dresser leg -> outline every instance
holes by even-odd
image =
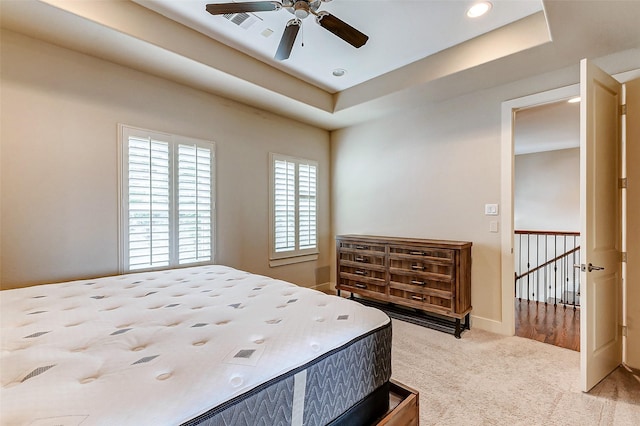
[[[470,313],[467,313],[466,317],[465,315],[465,328],[468,330],[470,330]]]
[[[458,318],[456,318],[455,323],[456,323],[455,328],[455,332],[454,334],[455,338],[460,339],[461,337],[461,330],[462,332],[461,325],[461,320]]]

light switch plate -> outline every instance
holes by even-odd
[[[485,215],[489,215],[494,216],[498,215],[498,204],[485,204]]]
[[[498,221],[490,221],[489,231],[493,233],[497,233],[498,231]]]

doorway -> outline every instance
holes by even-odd
[[[580,265],[582,292],[580,305],[582,310],[581,323],[580,369],[582,391],[587,392],[615,368],[622,364],[638,365],[639,353],[632,350],[634,340],[628,330],[629,313],[637,309],[638,302],[630,298],[623,277],[626,268],[620,266],[626,261],[629,242],[637,241],[637,236],[629,232],[629,215],[621,214],[630,206],[625,205],[635,198],[626,188],[626,177],[629,170],[625,171],[625,156],[634,149],[625,148],[625,132],[629,141],[637,140],[637,127],[632,120],[624,120],[628,110],[635,111],[640,103],[640,85],[637,81],[640,70],[629,71],[613,78],[584,58],[580,65],[580,84],[502,103],[501,159],[501,200],[504,219],[501,224],[502,288],[502,332],[514,335],[514,305],[510,296],[513,291],[514,263],[513,233],[514,227],[513,195],[514,177],[514,162],[513,125],[518,109],[545,104],[575,96],[580,91],[581,100],[580,123],[580,220],[582,261]],[[638,117],[636,111],[628,117]]]
[[[515,110],[514,125],[514,201],[515,335],[577,351],[580,347],[580,271],[573,266],[580,263],[580,110],[579,97]]]
[[[580,89],[579,84],[573,85],[504,102],[502,106],[502,148],[501,155],[502,159],[501,178],[501,206],[503,219],[501,223],[502,271],[502,321],[503,333],[509,335],[515,335],[514,277],[516,273],[514,258],[514,241],[515,221],[513,197],[514,181],[514,159],[515,155],[514,132],[514,124],[517,112],[529,108],[553,104],[559,102],[566,101],[579,95]]]

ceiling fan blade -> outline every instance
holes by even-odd
[[[301,21],[298,19],[292,19],[288,21],[279,44],[277,51],[274,57],[277,60],[284,60],[289,58],[292,49],[295,41],[296,37],[301,25]]]
[[[276,1],[258,1],[254,2],[224,3],[206,4],[206,11],[213,15],[219,15],[248,12],[258,12],[279,10],[282,6],[282,4]]]
[[[358,48],[364,45],[367,41],[369,37],[348,24],[327,12],[324,11],[317,14],[316,20],[318,24],[354,47]]]

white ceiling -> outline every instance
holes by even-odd
[[[356,49],[318,25],[313,15],[305,18],[289,59],[281,62],[273,59],[286,24],[294,16],[287,10],[253,13],[240,27],[223,16],[213,16],[205,11],[206,3],[226,3],[232,0],[133,0],[139,4],[266,63],[330,92],[341,91],[476,37],[542,10],[542,0],[491,0],[493,7],[485,16],[473,19],[466,16],[467,9],[479,0],[336,0],[322,3],[319,10],[328,12],[369,36],[369,40],[363,47]],[[343,69],[348,72],[342,77],[336,77],[331,73],[336,69]],[[266,37],[261,34],[266,30],[272,34]]]
[[[576,70],[566,78],[566,84],[577,83],[579,59],[604,57],[617,72],[640,68],[640,0],[543,0],[543,10],[380,75],[336,92],[293,76],[282,68],[283,63],[267,63],[271,50],[264,61],[231,47],[212,37],[128,0],[0,0],[0,24],[3,28],[128,67],[328,130],[343,128],[415,107],[421,107],[464,94],[528,78],[540,81],[548,71],[563,69]],[[440,49],[453,41],[451,34],[460,31],[446,22],[447,14],[441,11],[435,12],[435,4],[464,10],[468,0],[435,1],[425,0],[336,0],[321,6],[372,37],[362,49],[375,50],[373,56],[385,64],[398,46],[410,45],[420,49],[426,40],[440,42]],[[375,48],[377,42],[388,42],[390,37],[379,37],[392,27],[405,34],[401,41],[386,49]],[[427,18],[443,25],[438,34],[422,39],[414,35],[426,26]],[[318,26],[305,22],[305,47],[292,51],[292,58],[308,51],[318,52],[321,47],[311,49],[307,27]],[[354,49],[327,31],[322,30],[319,44],[326,47],[332,38],[342,48]],[[418,7],[431,6],[430,13],[413,13]],[[175,1],[176,5],[198,3],[203,10],[205,2]],[[346,6],[365,5],[356,14]],[[216,18],[203,11],[202,18],[212,22]],[[365,22],[359,20],[371,11],[377,12]],[[287,16],[289,12],[281,11],[270,14]],[[513,0],[505,2],[516,4],[526,0]],[[403,16],[384,19],[396,13]],[[357,74],[352,67],[347,75]],[[329,58],[336,56],[333,47]],[[381,4],[393,4],[387,9]]]

